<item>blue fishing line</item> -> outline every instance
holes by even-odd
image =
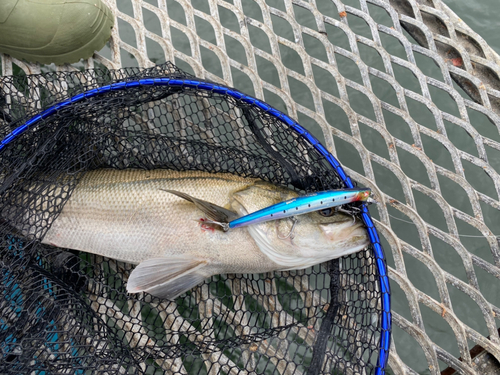
[[[143,86],[178,86],[207,91],[229,96],[261,109],[285,123],[309,142],[334,168],[347,188],[355,188],[352,180],[344,171],[340,164],[317,139],[296,122],[285,114],[263,102],[257,99],[232,89],[212,83],[189,79],[155,78],[146,78],[133,81],[115,83],[90,90],[63,101],[47,109],[30,119],[7,135],[0,143],[0,151],[32,126],[49,117],[58,111],[77,102],[114,91]],[[391,325],[390,289],[384,253],[376,229],[366,206],[362,205],[362,219],[368,230],[369,238],[372,243],[379,275],[379,281],[381,289],[381,304],[382,310],[381,323],[382,333],[380,339],[379,356],[377,366],[375,370],[375,375],[384,375],[389,353]]]

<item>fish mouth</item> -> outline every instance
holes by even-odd
[[[336,248],[336,257],[339,257],[351,254],[366,249],[370,242],[367,231],[364,224],[360,221],[356,220],[356,222],[351,221],[337,226],[333,230],[326,225],[320,229],[324,230],[322,234],[326,237],[329,249]]]
[[[345,233],[345,240],[349,240],[352,242],[356,242],[360,240],[363,240],[368,241],[368,237],[366,229],[363,223],[358,223],[358,224],[352,227],[350,231],[346,230]]]
[[[313,237],[306,237],[298,235],[290,241],[289,239],[285,240],[287,245],[291,246],[304,256],[323,258],[326,260],[356,252],[366,248],[370,243],[367,231],[363,223],[358,220],[354,221],[351,219],[340,223],[318,224],[319,230],[315,233]],[[332,254],[337,255],[332,257]]]
[[[356,239],[367,238],[367,233],[364,224],[361,222],[356,220],[355,222],[351,221],[345,222],[341,224],[320,224],[319,226],[322,231],[324,236],[330,241],[334,242],[338,242],[351,241]]]

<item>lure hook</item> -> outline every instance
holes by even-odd
[[[213,224],[221,226],[223,231],[225,232],[229,231],[230,228],[229,223],[215,221],[207,218],[204,221],[205,224]]]
[[[298,222],[297,218],[293,217],[292,218],[293,224],[291,230],[290,228],[290,232],[285,236],[283,237],[282,238],[278,232],[277,237],[282,240],[289,238],[293,240],[294,236],[295,236],[294,233],[293,234],[297,222]]]
[[[352,217],[353,219],[353,224],[354,224],[356,220],[355,211],[354,212],[355,208],[353,207],[352,206],[351,210],[347,210],[339,207],[338,209],[337,207],[337,211],[340,212],[344,213]]]
[[[221,226],[224,232],[225,232],[229,231],[230,227],[228,223],[219,222],[215,221],[208,221],[210,222]]]

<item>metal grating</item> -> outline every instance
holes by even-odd
[[[439,0],[390,0],[312,1],[268,0],[226,2],[221,0],[198,1],[130,0],[130,7],[108,1],[118,21],[108,48],[77,67],[91,68],[98,64],[115,69],[134,61],[143,68],[168,59],[198,76],[238,88],[285,110],[324,142],[329,151],[337,155],[351,177],[374,190],[380,203],[373,211],[380,234],[384,237],[393,292],[393,320],[396,328],[388,364],[395,374],[412,374],[424,371],[435,375],[448,366],[467,374],[479,374],[468,350],[477,343],[500,360],[500,338],[497,330],[500,313],[500,252],[498,239],[500,212],[500,136],[500,59],[487,44]],[[2,75],[11,75],[16,65],[27,73],[38,73],[43,68],[2,56]],[[432,287],[422,282],[422,278],[432,279]],[[70,70],[76,67],[64,66],[56,70]],[[413,223],[403,223],[394,216]]]

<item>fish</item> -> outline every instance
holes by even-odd
[[[184,193],[170,190],[165,190],[194,203],[207,214],[212,218],[210,222],[221,226],[225,231],[246,226],[289,217],[293,217],[315,211],[317,211],[323,216],[332,216],[340,206],[355,202],[365,202],[370,203],[375,202],[370,197],[371,189],[362,189],[352,188],[350,189],[340,189],[317,192],[308,194],[275,204],[252,213],[230,220],[226,210],[188,195]]]
[[[289,218],[252,225],[227,232],[209,223],[205,213],[195,204],[164,190],[182,191],[211,204],[214,210],[224,212],[230,220],[298,196],[297,192],[258,179],[242,177],[226,173],[210,173],[199,171],[150,170],[128,169],[98,169],[84,174],[68,199],[59,215],[55,218],[41,241],[48,245],[91,253],[137,265],[128,278],[126,290],[130,293],[146,292],[157,297],[172,300],[214,275],[233,273],[263,273],[272,271],[301,269],[362,250],[370,243],[362,221],[340,213],[327,217],[315,212],[302,215],[294,220]],[[285,238],[294,225],[294,237]]]

